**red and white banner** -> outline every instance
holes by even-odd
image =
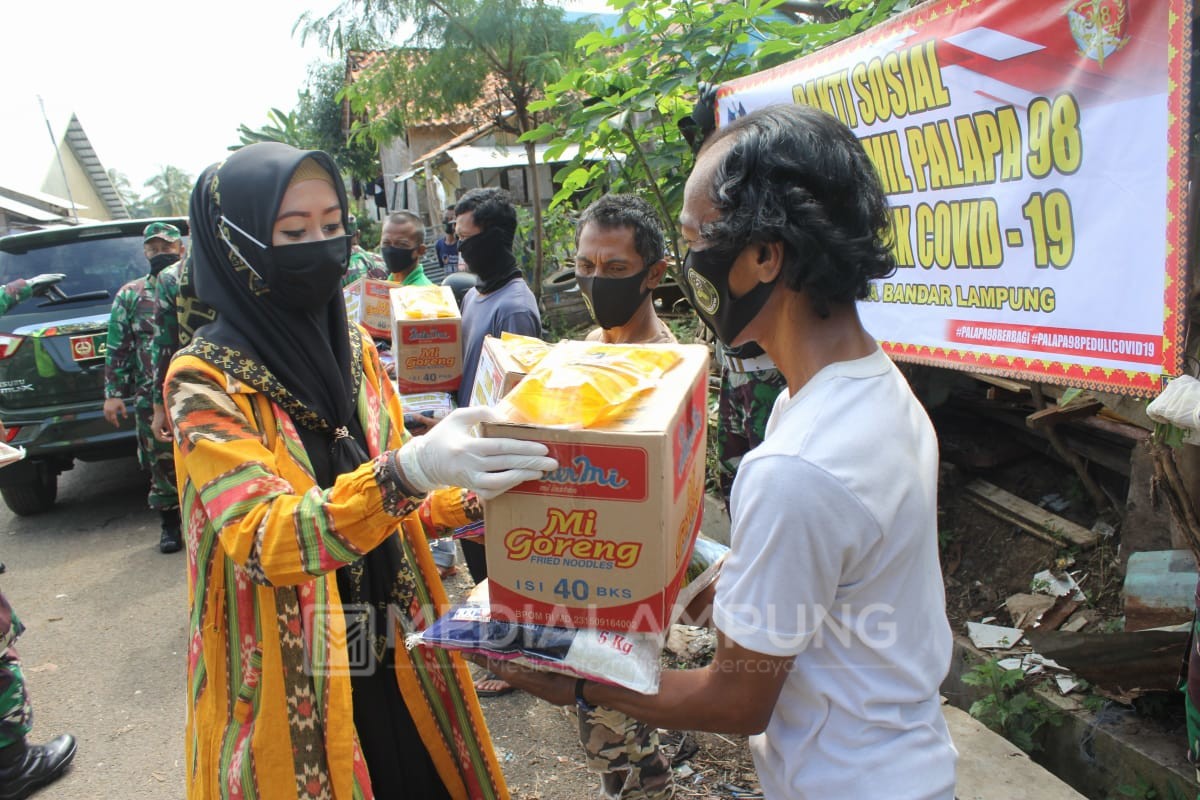
[[[864,323],[895,359],[1137,395],[1157,394],[1163,379],[1181,372],[1184,330],[1187,88],[1191,0],[1072,0],[1044,4],[1006,0],[938,0],[808,57],[722,86],[717,99],[721,125],[767,104],[802,102],[821,107],[846,123],[865,145],[889,194],[896,239],[897,273],[875,284],[870,299],[859,304]]]

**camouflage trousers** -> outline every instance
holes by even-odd
[[[786,380],[776,368],[752,372],[738,372],[722,367],[718,407],[717,440],[719,473],[718,478],[727,512],[733,481],[742,457],[765,439],[765,428],[777,396],[786,385]]]
[[[159,442],[153,434],[152,427],[153,409],[150,404],[144,404],[139,400],[135,405],[134,413],[136,426],[139,466],[150,473],[150,490],[148,496],[148,505],[153,510],[168,510],[178,508],[179,503],[172,444]]]
[[[23,739],[32,728],[32,710],[25,687],[20,660],[13,643],[23,630],[21,623],[13,613],[4,595],[0,592],[0,749]]]
[[[608,800],[669,800],[675,793],[670,760],[660,747],[658,730],[613,709],[598,706],[588,711],[578,708],[580,740],[585,752],[587,769],[601,774],[602,796]]]

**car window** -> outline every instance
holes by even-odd
[[[57,285],[69,296],[102,290],[108,293],[108,301],[97,299],[96,303],[109,302],[123,284],[148,273],[149,267],[144,254],[141,236],[127,236],[102,239],[81,240],[30,250],[23,253],[0,252],[0,284],[6,284],[19,278],[28,278],[45,273],[62,273],[67,277]],[[9,313],[35,312],[47,298],[33,297],[15,306]]]

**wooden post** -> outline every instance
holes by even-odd
[[[1076,472],[1093,503],[1099,512],[1112,508],[1121,518],[1124,511],[1113,502],[1089,473],[1086,465],[1080,457],[1065,444],[1055,427],[1060,418],[1047,414],[1047,404],[1040,385],[1032,384],[1030,388],[1035,404],[1040,409],[1026,421],[1032,420],[1032,425],[1042,428],[1051,444],[1059,455]],[[1085,404],[1084,408],[1089,415],[1099,409],[1100,405]]]
[[[423,172],[425,180],[426,196],[430,218],[429,223],[435,232],[435,236],[441,222],[443,213],[443,209],[437,199],[437,194],[434,190],[433,185],[434,178],[430,166],[430,162],[427,160],[423,166]]]

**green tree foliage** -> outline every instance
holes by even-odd
[[[360,125],[381,141],[402,132],[407,125],[456,109],[476,106],[489,74],[498,80],[498,90],[508,103],[475,110],[504,130],[523,135],[542,126],[541,113],[531,108],[545,86],[559,79],[575,52],[573,45],[581,30],[565,21],[561,9],[542,0],[345,0],[326,16],[303,15],[297,23],[304,36],[315,35],[327,47],[344,55],[353,51],[386,49],[391,53],[344,90],[355,115],[365,115]],[[543,265],[541,196],[537,181],[529,180],[535,228],[534,291],[540,293]],[[532,139],[524,143],[531,177],[536,172],[536,160]],[[402,49],[391,47],[402,29],[413,31]]]
[[[133,188],[129,176],[111,167],[106,171],[109,179],[132,218],[151,216],[151,211],[143,200]]]
[[[298,94],[296,107],[288,112],[273,107],[268,113],[268,123],[256,129],[242,123],[238,128],[239,144],[229,146],[230,151],[246,145],[264,141],[282,142],[303,149],[318,149],[329,153],[342,170],[361,180],[370,180],[379,173],[376,140],[365,130],[356,132],[344,130],[341,92],[344,72],[342,65],[334,61],[311,66],[305,87]]]
[[[655,205],[667,230],[669,246],[676,249],[679,236],[675,225],[682,203],[683,187],[692,163],[692,154],[677,125],[692,110],[699,82],[722,83],[804,55],[881,22],[900,7],[906,0],[843,0],[826,6],[814,3],[786,3],[781,0],[688,0],[610,0],[610,5],[621,9],[620,24],[616,30],[591,32],[579,39],[580,64],[546,88],[545,97],[532,105],[533,111],[560,110],[560,114],[527,134],[527,138],[552,142],[550,156],[560,154],[570,145],[579,145],[579,156],[555,175],[561,186],[552,204],[584,205],[607,191],[635,192]]]
[[[272,108],[268,113],[268,123],[254,130],[244,123],[239,125],[238,132],[240,143],[229,147],[231,151],[237,150],[246,145],[263,142],[279,142],[303,149],[311,149],[315,137],[311,136],[309,131],[302,129],[297,111],[285,112],[277,108]]]
[[[145,185],[150,191],[144,201],[151,215],[164,216],[187,215],[190,198],[194,177],[177,167],[168,165],[162,168],[160,172],[146,181]]]

